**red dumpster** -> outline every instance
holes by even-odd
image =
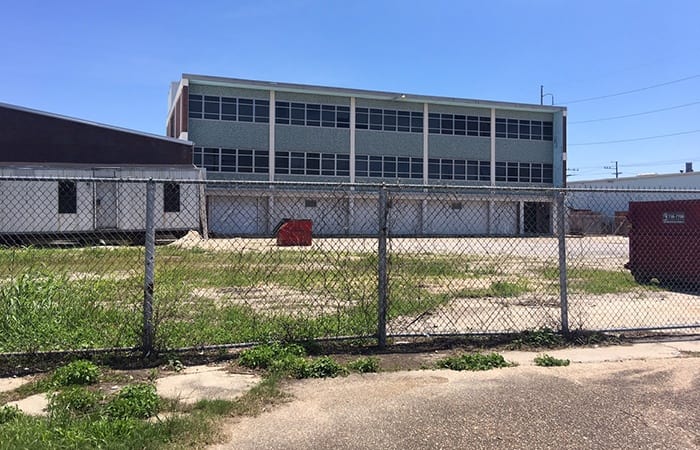
[[[312,243],[312,221],[307,219],[285,219],[277,228],[277,246],[310,246]]]
[[[630,202],[628,217],[631,227],[629,234],[629,261],[625,266],[638,282],[647,283],[654,277],[661,282],[671,284],[700,284],[700,200],[674,200],[666,201]]]

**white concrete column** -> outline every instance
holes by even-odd
[[[425,185],[429,184],[428,157],[429,159],[429,123],[428,118],[429,112],[428,103],[424,103],[423,108],[423,184]]]
[[[490,184],[495,187],[496,184],[496,135],[495,130],[496,112],[495,108],[491,108],[490,121],[491,121],[490,132]]]
[[[523,200],[518,202],[519,209],[518,220],[519,218],[518,231],[519,235],[524,235],[524,204]]]
[[[275,104],[275,90],[270,90],[269,95],[269,178],[270,183],[274,181],[275,169],[275,115],[276,111]]]
[[[349,158],[350,182],[354,184],[356,179],[355,170],[355,159],[356,117],[356,98],[351,96],[350,101],[350,141]]]

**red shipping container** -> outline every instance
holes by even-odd
[[[312,221],[307,219],[296,220],[292,219],[285,221],[277,227],[277,246],[310,246],[312,243]]]
[[[670,200],[665,201],[629,202],[628,219],[631,225],[629,233],[629,261],[625,266],[632,274],[638,282],[647,283],[654,277],[661,282],[672,284],[700,284],[700,200]]]

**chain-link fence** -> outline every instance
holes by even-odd
[[[700,190],[610,190],[357,185],[163,180],[63,179],[14,178],[0,180],[4,213],[0,225],[0,353],[109,348],[165,349],[239,344],[275,339],[291,340],[373,336],[383,345],[388,337],[456,335],[515,332],[546,327],[557,330],[659,330],[696,331],[700,326]]]

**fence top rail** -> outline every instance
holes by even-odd
[[[93,177],[51,176],[0,176],[0,182],[7,181],[46,182],[69,181],[92,183],[103,182],[130,183],[171,183],[199,185],[204,185],[210,189],[237,187],[246,187],[262,189],[286,188],[340,190],[365,191],[374,191],[382,189],[389,191],[419,191],[462,192],[466,190],[478,192],[496,193],[501,192],[519,192],[524,193],[533,192],[550,194],[585,193],[673,193],[696,194],[700,196],[700,188],[632,188],[574,187],[512,186],[424,184],[382,183],[362,183],[295,181],[225,180],[205,180],[190,178],[177,178]]]

